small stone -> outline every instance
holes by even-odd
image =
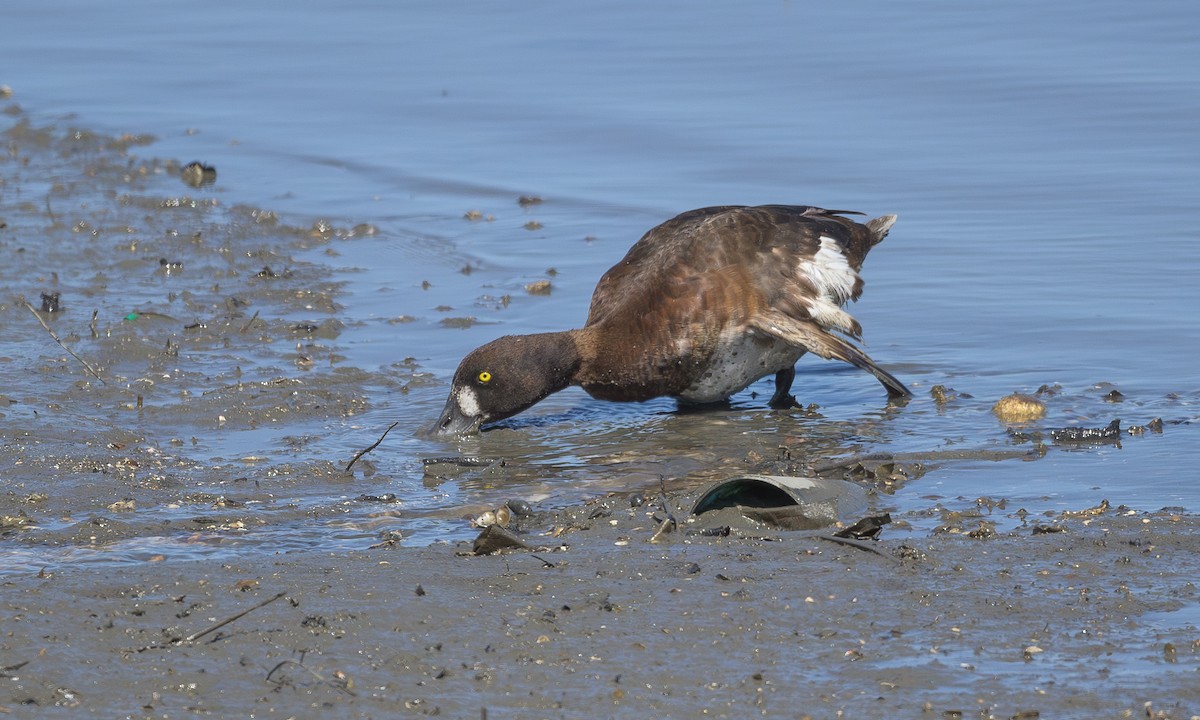
[[[215,183],[217,176],[217,172],[215,168],[198,162],[193,162],[184,166],[181,170],[181,179],[188,185],[197,188]]]
[[[1011,423],[1021,423],[1040,419],[1045,415],[1046,409],[1044,403],[1032,396],[1015,392],[998,400],[991,410],[1002,422]]]
[[[61,311],[61,298],[60,293],[56,292],[50,293],[41,293],[41,311],[47,313],[56,313]]]
[[[499,526],[494,524],[485,528],[475,540],[473,544],[473,554],[478,555],[486,555],[510,549],[527,549],[529,546],[512,533]]]

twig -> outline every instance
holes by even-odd
[[[383,433],[377,441],[363,450],[357,453],[347,465],[344,472],[349,472],[354,464],[363,456],[380,445],[393,428],[400,422],[396,421],[391,424]]]
[[[668,497],[665,481],[665,476],[660,474],[659,478],[660,482],[660,507],[667,517],[672,523],[676,523],[676,520],[672,512],[667,503]]]
[[[281,685],[285,684],[285,681],[275,680],[272,676],[282,668],[290,665],[294,665],[304,670],[320,682],[326,682],[326,679],[320,674],[304,665],[302,661],[298,661],[290,659],[286,659],[278,663],[266,676],[267,681]]]
[[[280,680],[272,677],[285,666],[294,665],[304,670],[320,683],[329,685],[342,692],[352,696],[357,695],[352,689],[352,682],[340,672],[335,672],[336,679],[330,680],[303,664],[303,654],[300,661],[289,659],[284,660],[277,664],[266,676],[266,681],[273,683],[280,687],[286,684],[292,684],[286,676]]]
[[[1025,450],[999,450],[964,449],[960,450],[938,450],[893,453],[883,452],[858,455],[832,460],[815,466],[811,469],[816,475],[852,467],[858,464],[878,462],[906,462],[929,463],[959,460],[979,460],[998,461],[1012,459],[1035,459],[1037,452]]]
[[[882,552],[875,547],[863,541],[831,535],[816,535],[815,537],[818,539],[854,548],[867,552],[875,554],[888,560],[895,562],[895,558]]]
[[[241,618],[253,611],[261,608],[285,596],[287,592],[280,592],[274,596],[263,601],[258,604],[236,614],[210,627],[181,639],[176,640],[171,644],[178,644],[192,642]]]
[[[252,325],[259,316],[259,311],[257,310],[246,324],[240,329],[239,333],[245,333]]]
[[[93,339],[98,339],[99,337],[97,329],[98,309],[94,309],[89,327]]]
[[[453,456],[444,457],[426,458],[422,461],[424,466],[443,464],[450,464],[465,467],[481,467],[490,468],[497,465],[501,467],[505,466],[505,460],[496,458]]]
[[[186,637],[174,637],[164,644],[149,645],[138,649],[137,653],[141,653],[150,650],[166,648],[192,642],[241,618],[253,611],[261,608],[285,596],[287,592],[280,592],[275,595],[210,627]]]
[[[83,365],[89,373],[102,383],[106,385],[106,383],[96,370],[85,360],[69,348],[63,342],[43,319],[32,305],[24,296],[20,296],[19,299],[21,303],[25,305],[43,327],[56,342],[60,346],[69,354]]]

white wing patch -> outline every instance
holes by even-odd
[[[843,304],[852,296],[859,276],[849,264],[847,259],[837,241],[827,236],[820,236],[821,246],[811,261],[804,264],[804,270],[812,282],[825,297],[839,305]]]
[[[818,296],[808,301],[809,311],[818,323],[850,333],[854,332],[855,320],[841,308],[853,295],[859,276],[849,263],[835,239],[821,235],[819,249],[812,259],[801,264],[800,270],[818,291]]]

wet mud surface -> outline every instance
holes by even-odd
[[[550,517],[529,518],[523,538],[539,549],[470,556],[470,546],[380,547],[364,551],[269,555],[228,563],[209,561],[135,566],[111,575],[76,567],[4,580],[1,705],[11,712],[74,716],[83,708],[107,717],[258,716],[625,717],[703,715],[715,717],[1192,717],[1200,706],[1200,631],[1196,624],[1197,518],[1112,510],[1039,519],[1008,533],[985,535],[955,532],[871,543],[874,552],[835,544],[811,534],[736,530],[729,536],[690,535],[685,526],[651,544],[661,510],[632,507],[626,495]]]
[[[1046,457],[1085,457],[1155,440],[1193,421],[1189,396],[1115,398],[1107,387],[1038,396],[1053,417],[1071,416],[1074,430],[1016,426],[998,442],[977,442],[976,423],[996,433],[991,401],[936,385],[909,407],[846,420],[810,408],[789,417],[791,431],[759,408],[698,415],[604,406],[606,416],[634,418],[582,436],[591,407],[531,416],[398,467],[383,454],[410,447],[399,432],[345,473],[344,464],[387,426],[377,406],[401,407],[409,393],[443,394],[445,385],[412,359],[370,369],[347,362],[341,340],[352,323],[341,306],[353,273],[333,270],[342,248],[377,231],[363,221],[292,223],[267,210],[231,204],[189,161],[146,159],[152,138],[37,126],[8,104],[0,166],[0,317],[6,338],[0,353],[0,710],[17,716],[190,717],[199,715],[529,717],[637,716],[986,717],[1191,717],[1200,712],[1200,599],[1196,594],[1200,518],[1178,508],[1128,507],[1119,501],[1051,510],[1005,496],[967,497],[926,481],[950,469],[1041,467]],[[700,487],[747,472],[840,478],[867,491],[867,514],[891,512],[894,521],[858,546],[752,524],[704,525],[687,519]],[[960,435],[935,449],[874,447],[901,413],[951,416]],[[476,557],[471,523],[514,498],[509,529],[525,548]],[[409,532],[422,513],[454,531],[415,542]],[[448,499],[422,509],[405,503],[407,486]],[[920,486],[920,503],[896,494]],[[1111,425],[1118,402],[1126,422]]]
[[[0,354],[0,463],[7,489],[0,499],[0,524],[8,542],[29,546],[33,566],[96,555],[128,538],[174,536],[172,557],[181,557],[260,527],[286,526],[330,507],[329,482],[356,489],[330,459],[310,456],[308,445],[367,406],[370,393],[403,392],[415,371],[401,367],[372,372],[342,365],[335,344],[344,327],[337,299],[342,283],[328,266],[298,257],[336,257],[336,244],[373,231],[367,226],[340,228],[319,220],[306,227],[289,226],[269,211],[226,204],[217,194],[192,188],[178,162],[139,158],[133,151],[152,141],[138,136],[107,137],[68,127],[37,127],[17,114],[4,136],[1,247],[7,268],[0,278],[0,312],[7,340]]]

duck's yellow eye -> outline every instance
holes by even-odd
[[[478,376],[479,382],[486,384],[492,379],[491,373],[485,370],[480,372]]]

